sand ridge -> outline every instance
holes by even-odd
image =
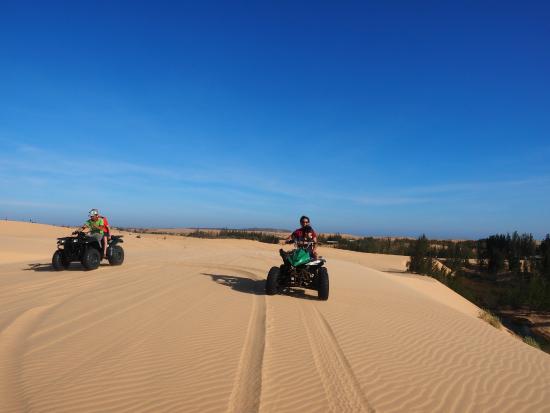
[[[367,411],[548,412],[550,404],[550,356],[479,320],[475,306],[434,280],[403,274],[406,258],[323,249],[331,279],[331,296],[327,302],[316,301],[313,293],[269,296],[262,294],[267,269],[279,263],[278,246],[243,240],[207,240],[167,236],[125,234],[126,263],[119,267],[101,266],[97,271],[85,272],[76,263],[66,272],[52,272],[49,263],[56,237],[70,234],[70,229],[15,222],[0,222],[0,366],[0,403],[2,411],[111,412],[137,411],[234,412],[356,412]]]

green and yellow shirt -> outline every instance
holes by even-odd
[[[96,221],[92,221],[91,219],[87,221],[86,220],[86,224],[90,229],[91,233],[98,233],[102,235],[104,234],[104,232],[102,228],[104,227],[104,222],[102,218],[100,218]]]

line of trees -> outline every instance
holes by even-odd
[[[408,270],[415,273],[433,276],[469,299],[476,296],[480,291],[466,291],[469,283],[463,281],[472,277],[488,286],[484,294],[496,296],[496,303],[500,306],[523,307],[535,310],[550,310],[550,234],[538,243],[531,234],[514,234],[498,234],[476,241],[462,241],[449,245],[444,245],[444,254],[441,250],[441,244],[428,240],[424,234],[411,244]],[[478,260],[470,260],[474,255]]]
[[[537,272],[540,268],[538,262],[546,247],[547,241],[542,241],[539,249],[536,242],[531,234],[525,234],[519,235],[516,231],[512,235],[508,234],[497,234],[478,241],[477,250],[478,263],[481,267],[486,266],[489,273],[493,274],[497,274],[504,271],[508,271],[516,275],[522,273],[527,274]]]
[[[322,244],[332,244],[336,248],[354,251],[372,253],[386,254],[403,255],[407,255],[409,251],[410,245],[413,240],[407,239],[383,238],[365,237],[357,239],[351,239],[342,237],[339,233],[332,235],[320,235],[317,240]]]
[[[417,240],[405,238],[392,238],[388,237],[382,238],[366,237],[354,239],[345,238],[338,234],[332,235],[321,235],[318,239],[320,243],[331,244],[336,248],[361,252],[400,255],[411,255],[411,251],[416,247]],[[427,256],[434,258],[449,259],[459,259],[461,263],[466,260],[476,257],[475,253],[476,241],[429,240],[426,238],[427,243],[425,252]]]
[[[222,229],[218,231],[208,231],[196,230],[186,235],[190,237],[203,238],[208,238],[212,239],[216,238],[233,239],[246,239],[253,240],[265,243],[278,244],[280,239],[275,235],[262,232],[255,231],[235,230],[226,229]]]

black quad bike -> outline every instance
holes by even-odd
[[[293,287],[317,290],[319,300],[327,300],[329,296],[329,275],[325,266],[326,260],[322,258],[316,259],[311,258],[309,251],[314,243],[310,242],[300,242],[295,244],[295,249],[289,251],[279,250],[283,263],[280,267],[272,267],[268,274],[265,288],[267,295],[273,295],[283,290],[292,288]]]
[[[70,266],[71,262],[79,261],[86,270],[93,270],[98,268],[102,258],[103,250],[102,245],[98,242],[96,238],[89,236],[84,232],[76,231],[73,236],[58,238],[57,245],[57,251],[53,254],[52,261],[53,268],[57,271],[61,271],[66,269]],[[123,242],[122,236],[111,236],[108,242],[107,257],[110,265],[121,265],[124,260],[124,249],[118,244]]]

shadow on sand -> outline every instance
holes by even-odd
[[[28,268],[23,268],[24,271],[47,272],[57,272],[53,267],[51,263],[32,263],[28,264]],[[76,262],[71,264],[65,271],[81,271],[79,272],[85,271],[84,267],[80,263]],[[103,263],[99,267],[109,266],[109,264]]]
[[[265,280],[256,280],[249,278],[237,276],[217,274],[203,273],[203,275],[210,276],[212,280],[218,284],[224,285],[234,290],[239,292],[257,295],[265,295]]]
[[[212,280],[218,284],[224,285],[234,290],[239,292],[257,295],[265,295],[265,280],[256,280],[249,278],[239,276],[218,274],[202,273],[204,275],[210,276]],[[293,289],[287,288],[279,293],[282,294],[302,299],[313,300],[317,300],[315,296],[306,295],[304,290],[300,289]]]

